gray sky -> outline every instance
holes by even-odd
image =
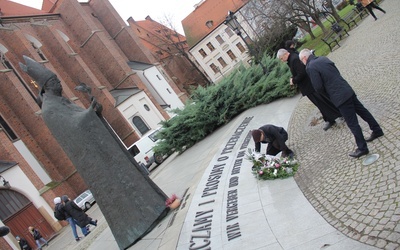
[[[184,35],[182,26],[180,22],[194,10],[194,5],[200,2],[200,0],[146,0],[142,1],[134,0],[109,0],[113,6],[120,15],[125,22],[130,16],[137,21],[144,20],[148,14],[153,20],[158,21],[165,20],[165,16],[169,17],[170,20],[172,20],[176,30]],[[11,0],[34,8],[41,9],[42,4],[43,0]],[[79,0],[79,2],[89,2],[87,1]]]

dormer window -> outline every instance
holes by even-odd
[[[210,20],[206,22],[206,25],[210,30],[213,26],[213,22],[214,21]]]

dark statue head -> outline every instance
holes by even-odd
[[[53,72],[46,68],[41,64],[30,58],[24,55],[23,57],[26,64],[20,62],[19,64],[22,70],[28,73],[32,78],[39,86],[39,95],[37,101],[41,107],[43,93],[48,92],[52,93],[52,94],[61,96],[62,91],[62,87],[60,81],[57,76]]]

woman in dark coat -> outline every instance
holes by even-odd
[[[80,207],[75,204],[75,202],[70,200],[67,195],[63,195],[61,199],[64,203],[64,208],[63,206],[64,211],[70,215],[76,222],[77,225],[82,228],[87,226],[89,224],[93,224],[91,225],[97,226],[97,220],[92,221],[92,218],[87,215]]]

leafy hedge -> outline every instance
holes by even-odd
[[[173,110],[177,115],[169,120],[161,122],[163,129],[158,133],[158,137],[161,139],[154,149],[154,152],[160,154],[170,154],[175,151],[182,152],[210,134],[222,125],[226,124],[243,111],[261,104],[268,103],[283,97],[292,96],[296,94],[296,90],[290,87],[289,82],[291,75],[287,65],[273,58],[265,56],[262,62],[269,70],[269,74],[265,76],[260,66],[254,65],[248,68],[241,66],[228,76],[217,84],[206,87],[198,87],[192,94],[191,99],[182,110]]]

